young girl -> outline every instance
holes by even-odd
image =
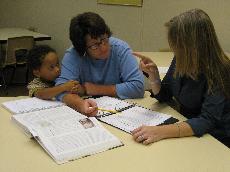
[[[60,72],[59,63],[58,57],[54,49],[46,45],[40,45],[35,47],[29,51],[28,58],[29,64],[35,77],[28,85],[27,87],[29,91],[29,96],[33,97],[34,96],[43,99],[50,99],[54,98],[57,94],[59,94],[63,92],[77,92],[78,90],[78,82],[72,80],[58,86],[54,86],[55,82],[53,81],[59,76]]]
[[[156,64],[147,57],[142,56],[136,53],[133,54],[141,58],[140,66],[149,76],[151,82],[152,90],[155,98],[162,102],[166,102],[174,99],[178,104],[180,108],[180,112],[189,120],[175,124],[160,126],[143,126],[134,130],[132,133],[135,141],[147,144],[168,138],[177,137],[183,137],[195,135],[199,137],[208,132],[228,146],[230,146],[230,66],[230,61],[221,48],[219,43],[212,23],[208,15],[203,11],[199,9],[193,9],[172,18],[166,25],[168,29],[168,38],[169,44],[175,56],[167,73],[162,82],[159,77],[159,73]]]

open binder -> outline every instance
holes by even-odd
[[[97,98],[92,98],[97,104],[99,108],[96,118],[103,122],[122,130],[129,133],[133,130],[141,126],[141,125],[158,126],[156,125],[170,124],[174,123],[178,121],[178,119],[174,118],[170,115],[153,111],[149,109],[133,104],[126,102],[126,101],[111,97],[105,96]]]

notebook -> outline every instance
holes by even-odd
[[[31,111],[27,108],[25,108],[27,112],[14,114],[11,118],[13,122],[29,135],[36,139],[37,141],[44,149],[55,161],[56,163],[61,164],[73,160],[95,154],[114,148],[118,147],[123,146],[123,143],[115,136],[103,127],[96,118],[93,117],[89,118],[83,115],[69,107],[63,104],[57,106],[53,104],[52,107],[48,106],[44,107],[40,110],[35,110],[35,108]],[[24,103],[30,101],[27,99],[23,99],[19,101],[17,99],[17,108],[9,109],[12,111],[18,110],[20,105]],[[16,102],[12,101],[3,104],[9,108],[13,104]],[[35,102],[30,102],[31,105]],[[32,97],[30,100],[34,100]]]
[[[98,112],[96,117],[101,121],[120,129],[126,132],[131,133],[131,131],[143,125],[151,126],[155,126],[164,124],[168,124],[177,122],[178,120],[174,118],[170,115],[154,111],[151,110],[137,105],[126,102],[126,101],[111,97],[105,96],[93,99],[97,104],[99,108]]]

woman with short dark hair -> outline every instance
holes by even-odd
[[[91,12],[87,12],[78,15],[71,20],[70,29],[70,39],[72,42],[73,46],[67,50],[62,61],[62,68],[61,74],[56,81],[56,85],[59,85],[68,81],[69,80],[75,80],[79,82],[80,89],[85,95],[94,96],[107,96],[118,97],[122,99],[129,98],[141,98],[144,94],[144,78],[142,73],[139,69],[137,61],[132,54],[132,51],[126,42],[111,36],[111,32],[109,28],[102,17],[95,13]],[[96,115],[96,108],[90,104],[86,104],[77,94],[63,93],[58,96],[58,99],[61,100],[71,107],[87,115]]]

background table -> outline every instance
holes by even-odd
[[[27,29],[21,28],[0,28],[0,43],[2,44],[7,42],[8,38],[16,37],[27,36],[33,36],[35,41],[50,40],[51,40],[51,36],[47,35],[37,32],[31,31]]]
[[[5,61],[7,45],[6,43],[7,43],[8,38],[18,37],[27,36],[32,36],[34,37],[34,41],[40,41],[47,40],[51,40],[51,36],[47,35],[37,32],[31,31],[27,29],[21,28],[0,28],[0,58],[2,61],[1,63],[5,64],[4,63],[3,61]],[[19,74],[18,76],[20,76]],[[21,80],[20,78],[19,80]]]

